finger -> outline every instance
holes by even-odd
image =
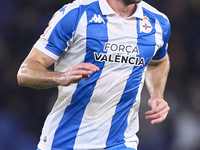
[[[155,119],[154,118],[151,122],[151,124],[156,124],[160,123],[166,119],[167,115],[167,114],[162,117]]]
[[[166,111],[162,112],[162,114],[158,114],[153,116],[148,116],[145,118],[150,119],[152,120],[151,123],[152,124],[157,124],[165,120],[168,114],[169,110],[167,108]]]
[[[82,75],[82,77],[84,77],[89,78],[87,77],[93,73],[92,71],[84,70],[72,70],[68,72],[68,76],[77,76]]]
[[[72,75],[74,76],[69,76],[68,79],[72,82],[70,83],[75,83],[76,80],[82,80],[83,78],[83,76],[81,75]]]
[[[82,75],[84,79],[85,78],[89,78],[91,76],[89,75]]]
[[[81,81],[85,78],[89,78],[91,76],[89,75],[79,75],[75,76],[72,76],[74,77],[70,80],[72,80],[71,83],[77,83]]]
[[[80,70],[81,71],[77,70],[75,71],[69,75],[69,79],[71,82],[69,83],[77,83],[81,81],[85,78],[89,78],[90,76],[91,73],[92,75],[92,71]]]
[[[82,81],[84,79],[80,78],[82,79],[71,80],[73,81],[70,83],[77,83]]]
[[[96,65],[89,63],[81,63],[73,67],[73,70],[86,70],[94,72],[99,71],[99,67],[96,66]]]
[[[152,110],[146,112],[145,115],[150,115],[155,114],[161,111],[167,107],[168,107],[168,104],[166,103],[162,103],[160,104],[156,107],[153,109],[152,107]]]
[[[160,118],[166,115],[166,113],[167,115],[169,111],[169,107],[166,107],[166,108],[154,114],[148,115],[147,114],[146,119],[155,119]]]

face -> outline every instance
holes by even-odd
[[[138,3],[142,1],[140,0],[121,0],[125,3],[124,4],[128,5]]]

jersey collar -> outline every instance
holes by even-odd
[[[100,8],[102,12],[103,16],[104,15],[116,14],[114,11],[109,5],[106,0],[98,0],[99,2]],[[137,4],[137,7],[135,12],[132,16],[128,17],[130,18],[134,17],[132,18],[138,18],[143,19],[144,15],[143,17],[143,8],[142,10],[141,2]]]

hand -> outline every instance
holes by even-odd
[[[61,85],[66,86],[71,84],[72,83],[77,83],[81,81],[85,78],[89,78],[92,73],[98,71],[99,71],[99,69],[96,65],[89,63],[81,63],[79,64],[78,64],[73,67],[67,71],[60,74],[58,75],[60,76],[56,79],[59,85]]]
[[[160,98],[151,98],[148,103],[148,104],[151,108],[153,110],[148,111],[145,113],[146,117],[146,119],[151,119],[151,124],[157,124],[163,121],[164,121],[167,116],[168,112],[169,112],[170,108],[168,105],[168,104],[164,99]]]

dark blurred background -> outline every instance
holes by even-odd
[[[16,76],[18,69],[25,58],[28,54],[33,45],[47,26],[49,21],[56,10],[60,9],[65,4],[71,2],[71,0],[0,0],[0,150],[35,150],[36,148],[44,121],[52,106],[55,101],[57,94],[57,89],[53,88],[44,90],[39,90],[23,87],[19,87],[17,83]],[[150,4],[167,15],[171,22],[172,32],[169,44],[169,53],[171,60],[171,68],[166,88],[165,97],[171,108],[170,112],[167,118],[163,123],[156,125],[151,125],[149,120],[145,120],[145,113],[149,108],[147,104],[149,96],[145,87],[142,96],[140,116],[140,130],[138,134],[140,139],[139,150],[200,150],[200,68],[200,0],[145,0]]]

